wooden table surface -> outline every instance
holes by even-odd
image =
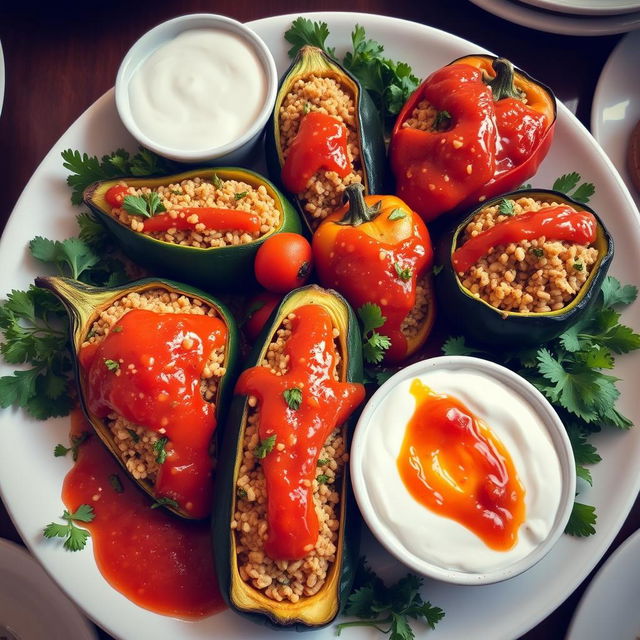
[[[4,51],[6,78],[4,105],[0,119],[0,175],[6,175],[5,195],[0,202],[0,230],[4,226],[20,193],[44,156],[66,129],[98,98],[113,85],[119,63],[133,42],[155,24],[184,13],[211,12],[224,14],[243,21],[287,13],[348,10],[382,14],[411,20],[442,29],[475,42],[506,57],[552,88],[556,94],[588,128],[594,88],[604,63],[621,36],[577,37],[546,34],[512,24],[483,11],[465,0],[421,0],[360,0],[347,4],[338,0],[317,0],[313,2],[278,0],[235,0],[201,1],[139,0],[135,3],[114,0],[107,4],[54,2],[35,7],[32,3],[2,3],[0,10],[0,39]],[[527,640],[551,640],[563,638],[575,608],[592,575],[545,620],[523,637]],[[607,555],[640,526],[640,501],[638,501]],[[21,542],[17,533],[0,503],[0,536]],[[110,637],[100,631],[101,638]]]

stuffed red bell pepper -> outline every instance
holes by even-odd
[[[429,222],[445,212],[459,209],[514,189],[536,173],[551,144],[556,116],[556,100],[550,90],[514,67],[508,60],[484,55],[475,55],[461,58],[431,74],[408,100],[398,117],[392,134],[390,152],[392,169],[396,179],[398,196]]]

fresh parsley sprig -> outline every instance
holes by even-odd
[[[621,316],[617,309],[634,301],[638,292],[636,287],[629,285],[622,286],[616,278],[609,276],[605,280],[594,306],[573,325],[557,338],[540,348],[516,350],[504,353],[490,353],[466,343],[463,337],[451,337],[444,343],[443,352],[447,355],[476,355],[499,362],[516,371],[542,392],[558,412],[566,427],[573,447],[578,477],[588,484],[592,484],[591,474],[586,466],[597,463],[601,459],[595,448],[588,440],[591,435],[606,427],[628,429],[632,422],[615,407],[620,394],[617,385],[618,379],[607,373],[615,365],[615,356],[640,349],[640,335],[619,321]],[[566,532],[578,536],[590,535],[595,532],[596,513],[593,507],[576,502]]]
[[[61,153],[64,167],[72,173],[67,178],[67,182],[72,189],[71,202],[77,205],[82,203],[84,189],[95,182],[127,176],[135,176],[140,177],[176,173],[181,165],[161,157],[144,148],[140,147],[138,152],[132,156],[125,149],[119,149],[101,158],[69,149],[65,150]]]
[[[362,324],[363,352],[363,356],[366,361],[372,364],[376,364],[382,361],[385,352],[391,345],[391,340],[386,336],[378,333],[374,330],[384,325],[386,319],[382,314],[381,308],[377,304],[371,303],[366,303],[357,310],[357,314]]]
[[[553,184],[552,189],[563,193],[569,196],[578,202],[587,203],[592,195],[595,193],[595,187],[592,183],[584,182],[581,183],[581,177],[579,173],[574,172],[563,175],[556,179]]]
[[[90,532],[75,525],[74,521],[89,523],[94,519],[95,515],[91,506],[86,504],[81,504],[75,512],[71,513],[65,509],[61,518],[67,523],[63,524],[53,522],[46,526],[43,532],[44,538],[52,538],[56,537],[65,538],[63,546],[67,551],[78,551],[83,549],[86,545],[87,540],[90,536]]]
[[[145,193],[140,196],[129,195],[125,195],[123,203],[124,210],[133,215],[149,218],[155,215],[166,211],[158,192]]]
[[[336,635],[340,635],[345,628],[360,626],[373,627],[382,633],[389,634],[391,640],[412,640],[416,636],[408,621],[413,620],[425,623],[433,630],[446,613],[440,608],[423,599],[420,592],[424,580],[412,574],[408,574],[397,582],[388,587],[366,564],[362,558],[356,574],[353,589],[348,599],[344,614],[360,619],[338,624],[336,628]]]
[[[384,46],[374,40],[368,39],[364,28],[356,24],[351,34],[352,50],[347,52],[342,61],[345,68],[356,76],[364,88],[369,94],[388,125],[390,125],[408,98],[418,86],[420,80],[413,75],[411,67],[405,62],[394,61],[383,56]],[[329,30],[326,22],[316,22],[300,17],[293,21],[291,27],[284,34],[285,39],[293,45],[288,52],[290,57],[294,57],[303,46],[308,45],[319,47],[332,57],[336,58],[335,49],[327,45]]]
[[[296,386],[291,388],[287,389],[283,392],[283,397],[289,408],[293,410],[297,410],[300,408],[302,401],[302,390]]]
[[[254,450],[254,454],[256,458],[260,459],[264,459],[273,449],[275,445],[276,441],[276,434],[273,434],[260,442],[258,446]]]

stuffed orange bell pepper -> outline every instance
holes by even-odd
[[[434,301],[432,293],[431,271],[433,254],[429,233],[422,219],[396,196],[380,195],[363,196],[363,187],[358,183],[347,186],[348,204],[324,220],[314,234],[312,244],[317,275],[322,285],[336,290],[343,295],[362,317],[362,307],[367,312],[378,306],[382,317],[375,329],[376,335],[388,338],[382,341],[384,356],[379,349],[369,348],[366,321],[364,358],[373,363],[383,359],[388,363],[400,362],[412,354],[426,341],[434,321]]]
[[[474,55],[461,58],[431,74],[411,96],[400,113],[392,133],[390,149],[391,166],[396,179],[397,194],[428,222],[445,212],[476,204],[494,196],[514,190],[537,171],[551,144],[556,116],[555,95],[547,88],[517,69],[507,60],[484,55]]]

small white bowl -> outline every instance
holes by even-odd
[[[351,448],[350,468],[355,497],[365,521],[380,543],[399,560],[419,574],[450,583],[467,585],[495,583],[515,576],[530,568],[545,556],[563,533],[570,515],[575,495],[576,479],[574,457],[566,430],[554,409],[538,390],[517,374],[495,363],[477,358],[458,356],[442,356],[415,363],[395,374],[380,387],[365,406],[357,424]],[[396,459],[408,420],[414,412],[413,399],[397,395],[393,402],[388,395],[402,385],[398,393],[403,394],[410,380],[425,374],[451,375],[463,370],[482,377],[483,396],[475,395],[480,404],[489,404],[487,390],[493,386],[513,395],[515,406],[525,407],[539,424],[543,451],[556,453],[557,461],[553,460],[554,474],[560,486],[554,498],[558,505],[555,514],[546,512],[546,498],[532,489],[530,501],[543,511],[550,524],[546,537],[540,543],[526,542],[531,546],[516,547],[512,559],[494,554],[510,553],[490,550],[474,534],[455,523],[451,524],[413,499],[404,486],[396,467]],[[473,562],[486,551],[491,559],[486,570],[472,570],[444,562],[440,564],[410,544],[415,540],[425,540],[432,534],[434,540],[447,540],[445,554],[454,558],[462,545],[473,556]],[[545,483],[544,468],[539,461],[516,453],[524,468],[515,465],[520,476],[521,471],[543,470],[541,481]],[[509,442],[516,442],[519,437],[529,438],[531,431],[524,433],[520,428],[521,419],[506,436]],[[474,392],[466,387],[467,391],[454,394],[473,409]],[[516,415],[501,405],[495,405],[499,415]],[[448,534],[434,532],[441,522]],[[502,440],[513,457],[514,452],[507,442]],[[523,527],[518,538],[523,539]],[[430,521],[432,528],[424,525]]]
[[[160,155],[179,162],[190,163],[212,163],[230,165],[241,164],[251,153],[258,142],[272,111],[278,87],[278,77],[275,62],[271,53],[264,42],[255,32],[239,22],[225,16],[212,14],[193,14],[178,17],[160,24],[143,35],[130,49],[123,60],[117,74],[115,88],[116,107],[123,124],[133,137],[142,145]],[[249,129],[238,138],[220,146],[199,150],[187,150],[168,146],[153,139],[143,132],[135,121],[130,104],[129,86],[134,75],[147,58],[160,48],[184,32],[195,29],[215,29],[229,32],[242,38],[254,51],[263,68],[266,82],[266,94],[263,106]],[[212,88],[212,99],[215,99],[215,89]]]

